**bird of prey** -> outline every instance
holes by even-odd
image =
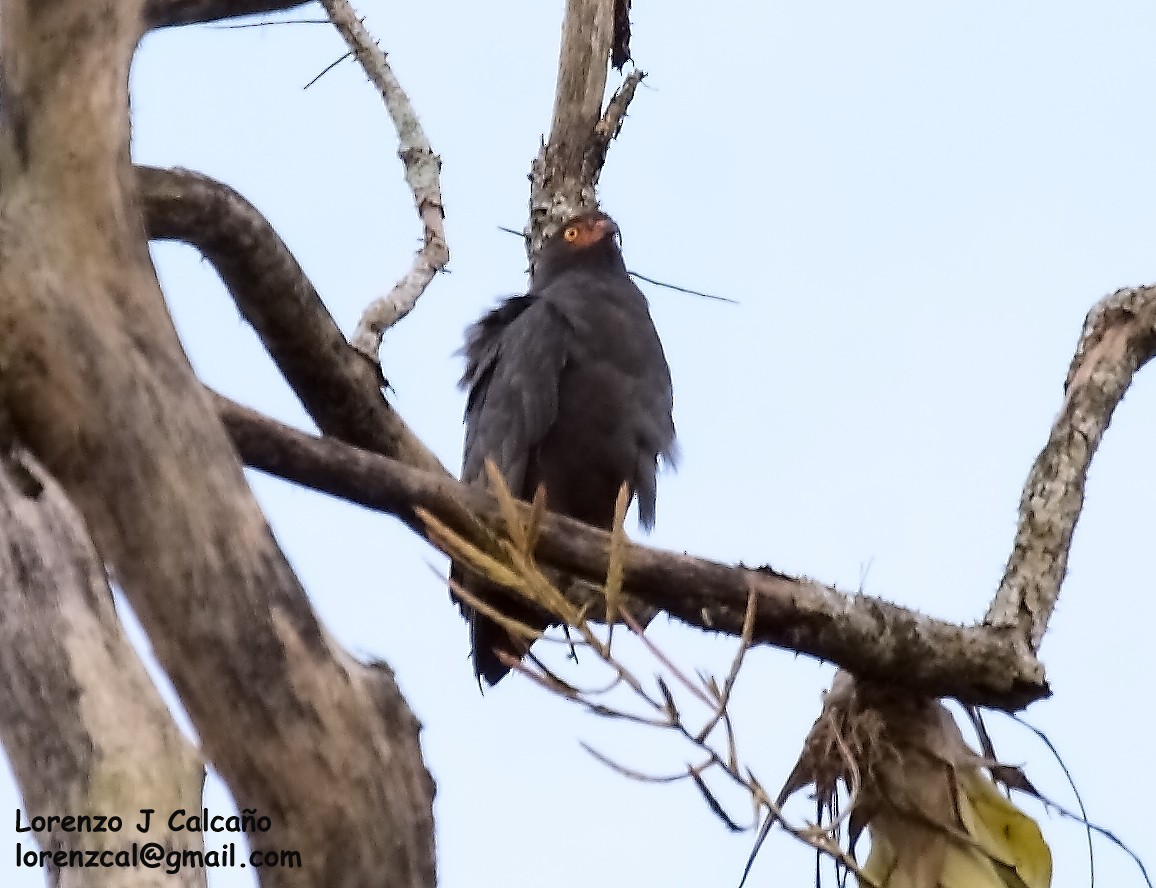
[[[468,390],[462,482],[483,482],[485,459],[492,459],[515,496],[530,501],[542,485],[549,510],[607,530],[612,526],[617,493],[624,481],[638,501],[641,526],[648,529],[654,524],[658,460],[673,466],[676,453],[671,374],[644,295],[629,277],[621,252],[617,225],[601,211],[574,217],[544,243],[534,265],[528,293],[506,299],[467,330],[463,351],[467,365],[460,386]],[[475,674],[492,686],[509,671],[496,654],[500,650],[520,659],[530,646],[458,600],[470,627]],[[482,601],[534,628],[547,628],[549,617],[455,565],[450,577]]]

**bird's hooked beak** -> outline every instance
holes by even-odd
[[[598,242],[608,238],[614,238],[618,236],[620,232],[616,223],[608,217],[601,217],[595,221],[591,227],[593,235],[592,242]]]

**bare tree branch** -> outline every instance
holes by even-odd
[[[435,880],[431,783],[423,765],[413,716],[376,670],[364,667],[336,648],[319,623],[249,489],[232,445],[180,345],[150,264],[129,157],[128,76],[131,59],[143,29],[142,0],[95,4],[88,0],[2,0],[0,125],[11,150],[0,197],[0,339],[0,399],[11,415],[13,431],[67,491],[131,603],[194,724],[206,755],[226,780],[241,808],[254,808],[272,821],[257,846],[297,850],[303,866],[263,870],[266,888],[329,885],[433,886]]]
[[[627,110],[639,85],[645,77],[645,73],[636,69],[627,76],[607,105],[604,114],[595,128],[595,132],[605,151],[612,140],[618,136],[625,120]]]
[[[291,9],[305,5],[312,0],[146,0],[144,7],[145,24],[149,30],[171,26],[206,23],[230,18],[260,14]]]
[[[1029,473],[1021,500],[1018,527],[1005,574],[986,617],[987,625],[1015,631],[1015,637],[1035,652],[1041,644],[1064,578],[1073,533],[1083,506],[1088,468],[1115,410],[1139,369],[1156,355],[1156,286],[1123,289],[1102,300],[1086,316],[1083,332],[1065,382],[1065,399],[1047,442]]]
[[[165,812],[153,820],[145,840],[175,851],[204,849],[201,833],[168,829],[168,811],[200,809],[203,771],[199,754],[183,737],[123,631],[113,606],[103,565],[89,541],[84,522],[57,485],[27,452],[14,448],[0,457],[0,614],[0,737],[24,796],[25,821],[37,815],[71,812],[119,816],[126,826],[140,823],[143,807]],[[58,887],[124,888],[158,884],[155,871],[140,869],[54,867]],[[83,847],[61,832],[36,836],[44,851],[128,851],[137,832],[84,834]],[[163,882],[176,888],[204,888],[206,870],[188,867]],[[37,850],[32,840],[20,842],[24,852]]]
[[[135,179],[150,238],[179,240],[193,245],[214,265],[245,319],[249,322],[319,429],[324,433],[431,471],[446,470],[383,398],[379,369],[350,347],[303,270],[267,220],[235,190],[208,177],[186,170],[163,170],[137,166]]]
[[[568,218],[597,207],[596,188],[609,144],[620,128],[627,107],[642,76],[641,72],[632,73],[611,103],[604,122],[602,102],[606,87],[607,70],[616,31],[616,15],[626,15],[615,0],[567,0],[561,45],[553,121],[549,138],[531,167],[530,217],[527,234],[531,264],[544,238]],[[621,40],[623,23],[619,22],[617,30]]]
[[[859,674],[899,683],[929,697],[952,696],[965,702],[1014,710],[1049,694],[1041,665],[1028,653],[1007,645],[1003,633],[980,627],[956,627],[867,595],[849,595],[809,579],[793,578],[767,568],[731,567],[703,559],[629,544],[626,549],[624,592],[690,624],[708,630],[741,635],[750,593],[755,592],[757,608],[752,636],[755,643],[771,644],[834,662]],[[393,514],[422,536],[427,531],[414,510],[421,507],[470,541],[479,540],[473,514],[497,528],[501,512],[489,493],[446,477],[423,472],[335,441],[311,437],[218,397],[217,407],[243,460],[250,466],[364,506]],[[543,523],[535,554],[545,564],[598,584],[605,579],[609,563],[609,534],[551,513]]]
[[[404,163],[406,181],[413,195],[417,211],[423,227],[424,241],[409,271],[393,288],[387,297],[378,298],[365,310],[352,339],[352,346],[376,362],[384,333],[411,311],[437,272],[444,268],[450,257],[444,230],[444,211],[440,186],[440,160],[433,151],[410,100],[389,65],[385,56],[346,0],[320,0],[333,23],[382,97],[399,136],[398,155]]]

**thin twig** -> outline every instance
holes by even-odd
[[[1008,716],[1016,722],[1030,731],[1045,744],[1060,767],[1073,793],[1080,811],[1079,820],[1084,824],[1087,841],[1089,869],[1089,884],[1095,886],[1095,863],[1094,846],[1092,838],[1092,825],[1088,819],[1086,808],[1074,778],[1058,750],[1044,731],[1028,722],[1017,714],[1013,713]]]
[[[735,305],[740,305],[739,300],[707,293],[702,291],[673,284],[656,279],[635,271],[627,269],[627,274],[637,279],[656,286],[674,291]],[[515,236],[525,241],[526,237],[525,232],[516,230],[502,225],[497,225],[498,230]]]
[[[619,135],[629,106],[633,99],[638,86],[646,76],[643,71],[636,69],[627,76],[608,103],[599,122],[595,127],[595,133],[602,144],[604,152],[608,147],[610,142]]]
[[[745,655],[751,646],[755,615],[757,611],[757,598],[753,589],[748,598],[747,610],[744,619],[739,648],[733,660],[732,665],[719,695],[716,713],[704,726],[697,739],[705,740],[727,711],[730,698],[734,686],[744,661]]]
[[[321,78],[334,69],[340,64],[353,56],[353,52],[347,52],[329,64],[301,88],[304,90],[308,89],[320,81]]]
[[[652,655],[702,704],[713,709],[712,703],[707,695],[690,681],[683,671],[678,668],[672,660],[645,635],[643,628],[638,624],[627,610],[622,609],[622,620],[635,634]]]
[[[246,22],[237,24],[219,25],[213,25],[210,29],[217,30],[226,30],[260,28],[283,25],[314,24],[325,25],[331,24],[328,20],[322,19],[290,19],[288,20],[276,20],[252,22]]]
[[[726,297],[710,294],[697,290],[683,287],[652,278],[637,272],[628,270],[627,273],[631,276],[650,284],[674,291],[697,296],[733,305],[740,305],[741,303],[737,300]]]

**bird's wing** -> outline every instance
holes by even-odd
[[[673,467],[678,457],[672,416],[673,398],[669,367],[643,293],[624,271],[602,270],[571,270],[564,281],[556,281],[550,288],[550,302],[566,317],[574,332],[573,346],[575,367],[599,366],[603,372],[614,372],[606,387],[614,392],[620,433],[629,437],[616,452],[626,461],[615,464],[614,471],[623,473],[638,500],[640,526],[649,531],[655,522],[657,460]]]
[[[677,466],[678,450],[672,416],[673,398],[669,373],[663,360],[660,371],[657,364],[655,371],[639,381],[635,390],[635,421],[637,425],[637,447],[634,474],[632,481],[639,507],[639,524],[649,531],[655,523],[657,476],[657,465],[659,458],[669,469]]]
[[[492,459],[514,494],[525,499],[534,493],[525,489],[528,458],[557,418],[560,377],[568,355],[572,331],[568,323],[555,309],[537,296],[519,296],[508,299],[467,330],[465,347],[466,369],[460,385],[468,389],[462,482],[475,483],[485,476],[485,459]],[[458,598],[458,603],[470,625],[475,673],[492,685],[510,670],[495,652],[501,650],[519,659],[529,646]],[[548,625],[537,611],[508,599],[501,606],[502,611],[528,625]],[[451,579],[485,600],[492,594],[486,584],[471,583],[456,565],[451,572]]]
[[[559,381],[567,359],[572,332],[570,324],[547,300],[534,296],[519,296],[505,301],[468,330],[464,350],[468,364],[461,384],[469,389],[465,418],[466,426],[462,481],[470,483],[483,477],[486,457],[493,460],[516,496],[531,497],[534,491],[524,491],[528,458],[534,447],[542,440],[557,416]]]
[[[632,394],[631,412],[635,424],[637,448],[632,482],[639,506],[639,523],[646,531],[654,527],[658,461],[670,468],[676,468],[678,451],[673,420],[673,393],[671,375],[661,343],[648,310],[644,307],[645,325],[640,324],[637,346],[640,352],[635,383]],[[645,302],[640,290],[631,280],[629,285],[636,290]]]

